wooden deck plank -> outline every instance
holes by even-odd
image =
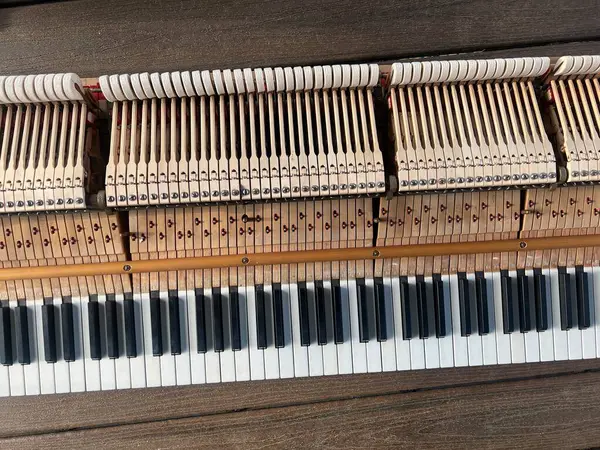
[[[508,366],[462,368],[345,376],[309,378],[258,382],[226,383],[213,385],[96,392],[77,394],[6,398],[0,401],[0,437],[45,433],[85,428],[158,421],[193,416],[215,415],[234,411],[326,402],[330,401],[421,390],[434,390],[456,386],[465,386],[507,380],[523,379],[589,371],[600,371],[600,359],[587,361],[528,364]]]
[[[389,447],[400,448],[579,448],[592,446],[600,442],[600,429],[596,425],[600,419],[600,372],[554,377],[537,378],[524,381],[506,382],[386,395],[305,405],[271,408],[148,423],[82,430],[0,440],[0,446],[27,448],[75,448],[84,443],[89,447],[130,448],[134,447],[153,448],[261,448],[268,447],[329,448]]]
[[[387,0],[283,0],[276,2],[263,0],[207,2],[188,0],[145,1],[141,0],[80,0],[4,9],[0,10],[0,57],[3,73],[34,73],[74,71],[82,76],[96,76],[106,73],[260,66],[289,65],[360,60],[379,61],[404,57],[540,45],[568,41],[596,40],[600,38],[597,18],[600,14],[600,3],[556,0],[533,1],[495,0],[492,5],[488,0],[472,0],[460,2],[409,0],[398,2]]]

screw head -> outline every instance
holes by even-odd
[[[522,240],[519,244],[519,246],[521,249],[525,249],[527,247],[527,243],[523,241]]]
[[[241,261],[243,265],[244,264],[245,265],[249,263],[249,258],[247,257],[243,257]]]
[[[127,264],[123,266],[123,270],[127,272],[131,270],[131,266]]]

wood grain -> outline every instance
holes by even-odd
[[[600,4],[594,1],[530,0],[471,0],[467,1],[407,0],[400,2],[388,0],[291,0],[213,1],[175,0],[155,1],[133,0],[81,0],[4,9],[0,13],[0,57],[3,73],[29,73],[74,71],[83,76],[97,76],[103,73],[301,64],[361,60],[388,60],[403,57],[540,45],[570,41],[597,40],[600,36],[597,18],[600,12]]]
[[[437,390],[457,386],[466,386],[510,380],[562,375],[588,371],[600,371],[600,360],[530,364],[519,364],[511,366],[479,367],[327,377],[251,382],[228,383],[200,386],[97,392],[78,394],[7,398],[0,401],[0,437],[57,432],[83,428],[102,427],[226,413],[235,411],[327,402],[331,401],[422,390]]]
[[[600,440],[600,429],[596,426],[600,418],[600,373],[585,373],[576,375],[451,388],[443,390],[422,391],[334,401],[318,404],[281,407],[146,423],[15,438],[0,441],[1,446],[27,448],[79,448],[83,442],[88,447],[129,448],[133,447],[154,448],[261,448],[265,447],[358,448],[392,447],[397,448],[539,448],[579,448],[597,445]]]

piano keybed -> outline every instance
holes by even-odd
[[[365,64],[109,75],[83,85],[74,74],[0,77],[0,227],[0,396],[24,395],[434,368],[501,364],[599,357],[600,253],[593,244],[600,231],[600,192],[592,182],[597,174],[599,57],[535,58],[397,63],[388,69]],[[407,253],[387,258],[385,249],[428,245],[461,244],[462,252]],[[172,262],[184,260],[192,263],[167,270],[135,271],[137,262]],[[47,267],[52,275],[6,277],[6,269]],[[90,194],[98,193],[97,179],[105,179],[106,205],[91,210]],[[590,247],[562,245],[560,240],[572,236],[590,236]],[[195,266],[194,262],[235,255],[235,263]],[[487,253],[477,250],[479,244],[516,241],[520,248],[499,245]],[[306,260],[306,252],[334,251],[324,260]],[[108,149],[97,148],[97,131],[109,133]],[[109,130],[100,130],[95,118],[110,117]],[[368,259],[352,257],[352,249],[369,250]],[[548,245],[529,248],[534,240],[547,239]],[[119,269],[103,270],[104,265],[117,262]],[[107,154],[106,164],[97,164],[101,153]],[[389,128],[390,142],[379,142]],[[82,271],[91,262],[98,272]],[[282,257],[296,251],[297,261]]]

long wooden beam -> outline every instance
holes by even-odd
[[[20,279],[31,279],[157,272],[268,265],[351,260],[360,260],[428,256],[511,252],[590,247],[600,246],[600,235],[584,235],[582,236],[552,237],[539,238],[458,243],[428,244],[358,248],[262,253],[221,256],[211,256],[154,260],[144,260],[50,266],[44,266],[0,269],[0,281],[8,281]]]

